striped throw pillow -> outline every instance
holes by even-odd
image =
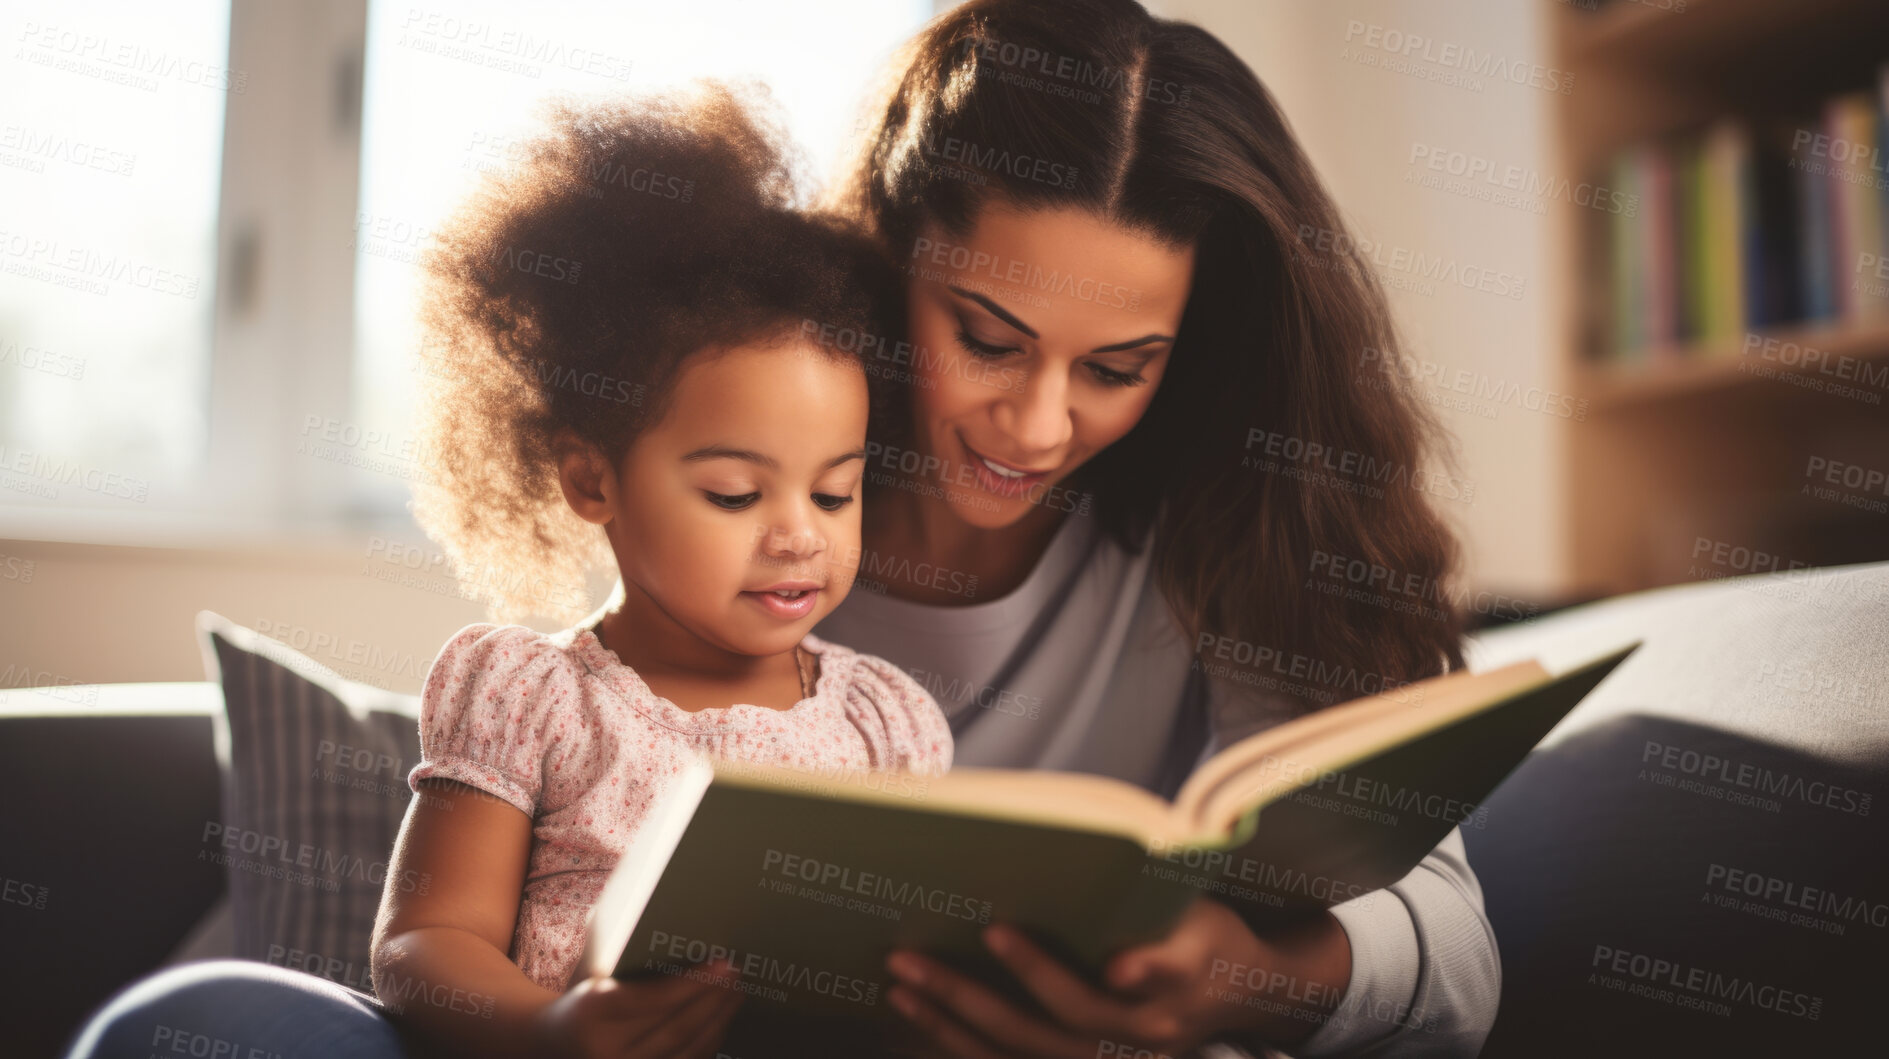
[[[418,698],[350,681],[279,642],[206,611],[197,617],[210,680],[220,683],[226,707],[216,722],[217,754],[223,772],[221,819],[204,822],[200,857],[226,866],[236,956],[305,971],[371,995],[369,940],[395,838],[412,793],[405,777],[419,761]],[[431,880],[407,878],[395,882],[411,889],[427,888]]]

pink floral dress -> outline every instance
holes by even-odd
[[[808,635],[801,645],[820,659],[815,694],[784,711],[748,704],[689,712],[658,696],[588,629],[545,635],[524,627],[474,624],[454,635],[435,660],[425,681],[420,724],[422,759],[408,777],[416,793],[425,778],[447,778],[490,793],[532,816],[534,837],[510,957],[535,983],[562,992],[583,948],[585,917],[605,880],[671,777],[699,751],[720,759],[812,770],[895,769],[935,775],[950,768],[953,741],[941,709],[916,681],[890,662]]]

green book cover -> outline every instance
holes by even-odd
[[[1135,797],[1169,811],[1145,792],[1098,777],[971,770],[973,783],[1020,776],[1018,797],[968,807],[948,777],[879,772],[843,785],[809,774],[783,780],[779,771],[697,763],[664,794],[664,804],[630,847],[592,910],[589,942],[576,976],[677,974],[718,955],[739,969],[746,1000],[722,1050],[732,1055],[916,1054],[921,1045],[885,999],[892,982],[882,963],[893,947],[918,948],[1022,1001],[1026,995],[986,953],[979,932],[991,922],[1013,923],[1094,982],[1113,952],[1163,938],[1193,899],[1218,898],[1256,927],[1281,924],[1380,889],[1402,878],[1479,805],[1563,716],[1635,648],[1630,647],[1552,678],[1531,663],[1486,674],[1449,676],[1401,688],[1397,706],[1369,699],[1370,724],[1332,723],[1330,708],[1241,741],[1208,762],[1176,801],[1218,807],[1224,824],[1208,828],[1176,811],[1165,836],[1132,808]],[[1080,796],[1047,813],[1021,791],[1063,781],[1078,785]],[[1459,692],[1475,680],[1496,692],[1450,697],[1451,681]],[[1441,689],[1410,704],[1404,694],[1419,688]],[[1245,748],[1237,769],[1214,763]]]
[[[1841,283],[1847,292],[1851,317],[1866,317],[1882,311],[1882,300],[1868,294],[1866,287],[1874,264],[1884,256],[1881,210],[1877,185],[1884,175],[1880,169],[1876,101],[1870,93],[1857,93],[1843,97],[1833,103],[1847,161],[1833,164],[1839,175],[1836,192],[1845,198],[1841,215],[1850,222],[1839,243],[1844,249]]]
[[[1693,138],[1680,151],[1683,192],[1680,197],[1682,208],[1681,236],[1682,286],[1685,292],[1686,338],[1694,349],[1711,337],[1715,292],[1711,279],[1712,270],[1708,226],[1710,214],[1710,185],[1703,142]]]
[[[1648,251],[1639,244],[1639,236],[1645,224],[1645,205],[1639,218],[1616,212],[1611,218],[1611,263],[1614,333],[1611,353],[1618,360],[1635,360],[1647,344],[1646,315],[1640,304],[1646,296],[1648,281],[1643,274]],[[1614,157],[1612,165],[1612,184],[1624,194],[1639,197],[1644,204],[1646,193],[1638,177],[1644,168],[1638,152],[1624,151]]]
[[[1707,338],[1712,352],[1736,355],[1742,347],[1741,336],[1745,323],[1743,282],[1745,241],[1742,237],[1741,214],[1746,193],[1744,175],[1750,164],[1749,135],[1740,123],[1725,119],[1715,124],[1707,135],[1704,148],[1705,218],[1703,263],[1707,273],[1705,284],[1708,294]]]

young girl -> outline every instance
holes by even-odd
[[[518,167],[482,192],[442,233],[427,321],[436,352],[425,430],[440,471],[415,510],[460,564],[501,589],[494,611],[507,616],[579,599],[587,563],[609,556],[622,577],[614,605],[556,636],[515,625],[473,624],[448,641],[426,679],[421,722],[423,761],[409,777],[416,793],[389,876],[430,876],[424,895],[387,891],[374,935],[375,989],[411,1039],[460,1055],[709,1055],[740,1001],[724,967],[653,983],[569,982],[582,947],[587,909],[671,776],[696,754],[815,770],[866,768],[940,772],[950,766],[951,735],[935,702],[899,668],[808,634],[846,596],[857,566],[869,392],[861,360],[820,337],[886,333],[876,313],[891,273],[864,240],[792,208],[793,180],[775,140],[725,88],[695,98],[560,110]]]

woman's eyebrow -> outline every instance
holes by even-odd
[[[948,289],[959,296],[975,301],[1006,323],[1032,338],[1040,337],[1037,332],[1010,312],[987,297],[954,285],[947,285]]]
[[[948,284],[947,288],[955,294],[974,301],[1011,326],[1032,338],[1040,337],[1036,331],[1000,305],[987,297],[972,291]],[[1127,350],[1154,343],[1174,341],[1174,336],[1157,333],[1152,333],[1135,339],[1093,348],[1090,353],[1106,353]]]
[[[1127,350],[1153,343],[1174,341],[1174,336],[1156,333],[1151,334],[1135,339],[1113,344],[1093,348],[1090,353],[1106,353]]]

